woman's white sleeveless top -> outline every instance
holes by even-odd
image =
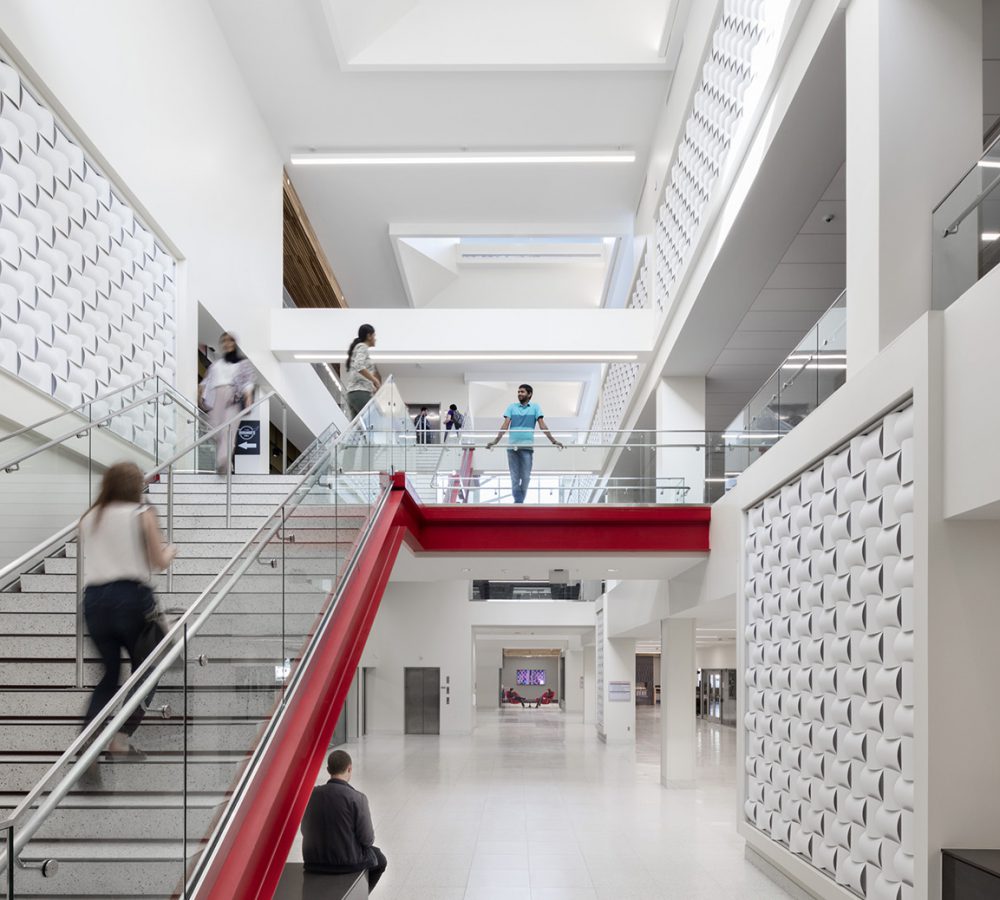
[[[81,520],[80,529],[83,544],[84,566],[84,582],[85,586],[106,584],[115,581],[126,580],[150,583],[152,575],[139,516],[145,507],[132,503],[111,503],[105,507],[98,523],[96,510],[87,513]]]

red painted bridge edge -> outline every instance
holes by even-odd
[[[308,675],[291,698],[268,748],[258,776],[226,832],[197,895],[215,900],[262,900],[273,896],[338,718],[365,645],[400,546],[404,539],[416,550],[426,552],[704,552],[709,550],[710,507],[694,506],[619,507],[427,506],[418,503],[402,472],[386,479],[387,498],[345,584],[331,622],[315,648]]]

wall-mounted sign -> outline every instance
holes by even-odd
[[[235,455],[260,455],[260,420],[244,420],[238,425],[235,443]]]
[[[631,702],[631,683],[628,681],[608,681],[608,696],[609,702]]]

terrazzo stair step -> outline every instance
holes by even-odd
[[[257,633],[241,636],[236,639],[229,635],[215,635],[199,632],[189,641],[189,655],[194,656],[204,654],[216,660],[245,660],[283,658],[292,635],[283,640],[277,613],[272,623],[265,623],[262,627],[272,624],[275,634]],[[18,636],[0,635],[0,657],[7,661],[36,659],[43,660],[75,659],[76,649],[76,639],[74,635],[28,635]],[[84,652],[86,661],[98,661],[100,657],[92,644],[88,641]]]
[[[30,659],[26,660],[0,660],[0,690],[15,688],[65,688],[75,685],[76,665],[71,659]],[[273,684],[276,659],[230,661],[220,657],[210,659],[211,665],[203,667],[193,663],[188,666],[188,683],[197,686],[222,686],[242,683],[255,684]],[[94,687],[103,675],[103,666],[95,660],[84,662],[84,686]],[[183,675],[181,671],[170,670],[164,675],[161,684],[180,684]],[[241,670],[239,679],[227,670],[218,670],[218,665]],[[291,653],[286,652],[285,657],[297,658],[297,650]],[[126,664],[123,668],[123,678],[128,671]]]
[[[195,722],[192,727],[186,727],[183,719],[178,716],[171,719],[145,718],[132,740],[145,752],[182,753],[186,734],[188,752],[229,752],[244,753],[252,747],[265,721],[249,720],[229,721],[208,719]],[[24,754],[68,747],[80,732],[79,724],[56,720],[31,719],[27,720],[7,720],[0,732],[0,753]]]
[[[199,635],[230,636],[236,637],[269,634],[287,634],[301,637],[309,632],[314,622],[322,603],[322,595],[317,591],[316,612],[290,613],[281,611],[280,598],[275,598],[253,610],[243,613],[229,611],[226,601],[209,617],[199,631]],[[72,614],[29,614],[0,614],[0,635],[7,637],[75,636],[76,631],[76,617]],[[168,612],[168,624],[177,613],[176,609]]]
[[[86,840],[101,841],[127,838],[179,840],[184,837],[185,801],[183,795],[179,792],[175,794],[72,794],[63,799],[49,815],[36,833],[37,840]],[[188,793],[186,803],[187,824],[191,834],[202,836],[206,835],[212,821],[227,798],[221,793],[200,794]],[[0,819],[11,813],[21,797],[3,792],[0,796]]]
[[[186,866],[200,853],[202,846],[199,841],[188,840],[186,855],[181,841],[151,840],[79,841],[46,841],[31,841],[20,855],[22,859],[30,862],[53,858],[59,861],[59,871],[55,876],[44,878],[39,870],[17,868],[16,873],[15,896],[29,896],[38,900],[63,900],[68,897],[105,898],[114,897],[118,900],[168,900],[176,895],[175,891],[181,883]],[[6,879],[0,879],[0,897],[6,897]]]
[[[232,785],[247,757],[221,756],[192,756],[188,759],[186,770],[183,762],[172,756],[158,756],[151,754],[140,764],[121,764],[101,762],[92,772],[84,775],[73,790],[70,795],[96,792],[113,793],[148,793],[179,791],[185,785],[189,791],[204,792],[226,790]],[[4,773],[4,786],[10,793],[27,793],[48,771],[57,758],[56,754],[7,755],[3,759]]]
[[[75,591],[76,575],[27,574],[21,578],[23,592],[44,594],[59,593],[71,593]],[[276,572],[271,575],[262,565],[260,573],[246,572],[232,588],[239,593],[281,591],[282,576]],[[173,576],[172,585],[172,593],[201,593],[212,580],[208,575],[189,575],[181,574]],[[310,583],[302,580],[302,576],[285,577],[285,593],[314,590]],[[157,576],[153,582],[154,589],[159,592],[166,588],[166,576]]]
[[[153,708],[169,703],[173,716],[240,719],[250,717],[259,719],[269,715],[280,692],[279,687],[275,685],[272,668],[271,686],[252,689],[234,685],[229,689],[196,688],[187,692],[186,700],[182,687],[160,684],[154,697]],[[61,718],[82,719],[91,694],[90,689],[63,689],[59,690],[36,690],[0,691],[0,719]]]
[[[286,552],[283,568],[278,553],[281,548],[270,548],[262,562],[254,564],[259,566],[261,572],[265,572],[271,559],[279,561],[278,571],[284,571],[289,574],[334,574],[339,558],[338,554],[321,552],[316,545],[300,545],[290,552]],[[230,557],[221,558],[213,556],[195,556],[187,557],[179,554],[172,567],[175,576],[184,574],[215,575],[229,562]],[[71,574],[75,576],[77,564],[76,559],[50,558],[44,561],[44,574],[50,575],[61,574]]]

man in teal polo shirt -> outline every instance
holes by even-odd
[[[554,438],[544,421],[543,414],[538,404],[531,401],[533,390],[530,384],[520,384],[517,393],[518,402],[509,404],[504,413],[504,421],[495,439],[486,445],[490,450],[502,439],[504,432],[508,432],[508,463],[511,479],[514,503],[524,503],[532,469],[533,457],[534,430],[536,423],[554,445],[561,449],[565,446]]]

